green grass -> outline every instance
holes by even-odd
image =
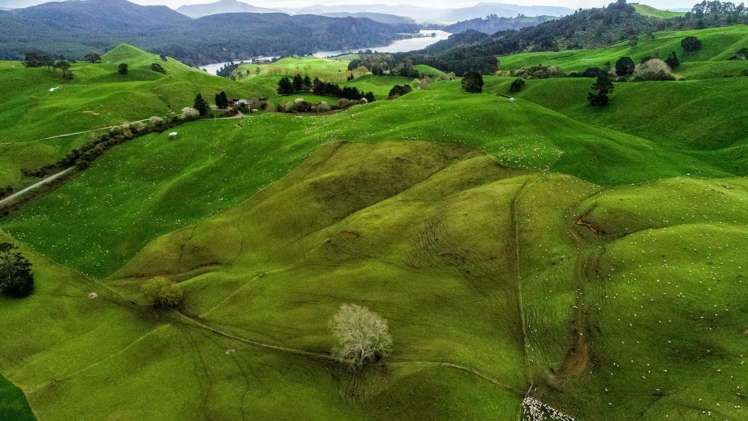
[[[334,142],[323,145],[287,175],[249,200],[150,242],[106,282],[125,297],[137,299],[138,283],[156,274],[178,280],[187,297],[184,312],[233,336],[323,354],[334,344],[326,323],[342,302],[362,303],[389,319],[396,346],[387,366],[356,378],[326,362],[230,340],[166,317],[155,319],[146,311],[125,306],[108,290],[29,251],[42,289],[20,307],[4,306],[0,326],[15,326],[27,314],[37,314],[33,336],[11,330],[14,348],[3,347],[3,355],[19,355],[17,349],[27,349],[24,359],[0,368],[29,393],[31,404],[44,419],[77,419],[104,409],[125,418],[162,418],[239,417],[243,412],[259,418],[389,419],[397,414],[419,419],[485,418],[516,419],[520,400],[531,382],[540,388],[540,399],[579,419],[627,420],[633,412],[643,419],[688,419],[704,409],[737,421],[746,414],[735,389],[748,379],[741,368],[745,293],[741,252],[748,244],[748,186],[743,179],[698,180],[690,178],[668,179],[636,186],[602,188],[572,176],[503,167],[489,155],[461,145],[404,141],[369,143]],[[567,351],[575,339],[572,326],[588,337],[589,355],[570,358]],[[62,306],[77,322],[53,317]],[[122,396],[136,396],[140,405],[123,405]],[[62,333],[69,338],[62,346],[48,346]],[[103,296],[91,302],[85,294],[95,290]],[[72,366],[62,355],[72,352],[77,356]],[[451,369],[441,363],[454,364],[474,372]],[[713,199],[724,205],[722,212],[712,208]]]
[[[74,147],[88,140],[91,134],[47,140],[39,140],[47,137],[87,130],[164,114],[192,105],[195,96],[199,91],[212,102],[214,94],[224,89],[232,97],[252,97],[252,93],[246,88],[227,79],[211,76],[186,66],[173,59],[163,63],[159,57],[128,45],[121,45],[103,56],[101,64],[73,63],[74,81],[62,82],[59,72],[43,68],[27,69],[17,62],[3,62],[0,66],[0,88],[5,94],[0,101],[0,186],[22,184],[21,169],[34,169],[54,162]],[[130,70],[127,76],[117,74],[117,65],[127,61]],[[159,63],[168,71],[165,75],[152,71],[149,66],[155,62]]]
[[[351,58],[346,57],[340,58],[320,58],[309,56],[304,57],[286,57],[269,64],[243,64],[233,73],[241,79],[248,79],[266,77],[270,76],[279,78],[283,76],[307,75],[312,79],[316,77],[329,82],[345,82],[350,73],[347,68]],[[354,77],[363,74],[359,71],[353,71]]]
[[[32,413],[22,392],[17,387],[1,376],[0,377],[0,419],[11,421],[24,421],[36,419]]]
[[[583,124],[528,101],[511,102],[489,94],[464,95],[457,82],[439,82],[430,89],[415,92],[393,101],[382,100],[330,116],[310,117],[276,114],[262,115],[243,120],[205,121],[179,127],[179,140],[168,141],[166,134],[145,136],[113,150],[77,179],[21,211],[3,225],[17,237],[54,256],[61,262],[95,275],[106,275],[117,269],[150,239],[238,203],[262,187],[280,178],[297,165],[320,144],[338,140],[377,142],[389,140],[423,140],[482,148],[508,167],[563,171],[597,183],[618,184],[686,174],[729,175],[727,170],[641,138]],[[87,203],[107,203],[108,208],[120,217],[114,218]]]
[[[663,59],[675,51],[683,66],[675,70],[677,74],[687,79],[713,78],[736,75],[739,69],[748,70],[748,62],[742,61],[736,62],[729,59],[740,49],[748,46],[748,25],[735,25],[734,26],[696,30],[661,32],[654,33],[654,40],[642,36],[637,45],[632,47],[626,41],[606,48],[585,50],[569,50],[554,52],[531,52],[499,57],[500,69],[509,70],[541,64],[557,66],[565,71],[581,71],[587,68],[602,66],[608,62],[612,67],[619,58],[629,56],[637,62],[646,57],[659,57]],[[679,43],[685,36],[696,36],[703,42],[702,49],[694,53],[685,53]]]
[[[633,3],[632,5],[635,9],[637,13],[643,16],[661,19],[669,19],[684,16],[686,12],[675,12],[667,10],[663,10],[655,8],[651,6],[643,4]]]
[[[484,94],[464,94],[458,81],[441,81],[392,101],[382,100],[321,117],[268,113],[237,120],[204,120],[179,126],[176,140],[154,133],[112,149],[76,178],[1,221],[0,241],[12,236],[32,262],[38,290],[24,301],[0,297],[0,328],[9,339],[0,349],[0,373],[23,391],[36,416],[52,420],[111,418],[124,419],[517,419],[525,391],[579,420],[746,419],[745,321],[748,317],[744,250],[748,247],[748,116],[742,107],[748,78],[702,78],[673,82],[617,83],[608,108],[591,108],[585,101],[591,79],[530,80],[513,101],[506,97],[512,77],[487,77]],[[382,364],[356,376],[324,358],[334,343],[327,323],[341,303],[363,304],[387,318],[394,338],[394,354]],[[192,322],[173,314],[157,314],[144,306],[139,284],[156,275],[176,280],[186,296],[183,312]],[[350,84],[377,94],[407,80],[362,76]],[[274,92],[275,75],[248,78],[236,84],[249,92]],[[111,65],[132,53],[125,48],[110,56]],[[694,75],[699,65],[708,57],[684,63]],[[23,405],[16,390],[11,405]],[[723,28],[727,37],[741,28]]]

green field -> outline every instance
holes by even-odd
[[[0,186],[21,184],[21,169],[34,169],[56,161],[71,149],[89,139],[90,133],[67,137],[43,140],[48,137],[94,129],[165,114],[191,105],[198,91],[211,100],[216,93],[224,90],[232,97],[252,97],[251,90],[227,79],[210,76],[196,69],[190,68],[172,59],[162,62],[158,55],[149,54],[128,45],[122,45],[103,56],[101,64],[74,63],[71,68],[75,76],[73,81],[62,82],[60,72],[45,68],[25,69],[20,62],[0,62],[0,88],[5,94],[0,101]],[[124,76],[117,74],[118,63],[129,63],[129,73]],[[150,70],[151,63],[160,63],[166,71],[166,75]]]
[[[361,74],[347,84],[375,93],[379,100],[322,116],[265,112],[237,119],[203,120],[180,125],[176,140],[163,133],[148,134],[110,150],[77,177],[0,220],[0,241],[15,241],[32,263],[38,289],[25,300],[0,297],[0,326],[8,340],[0,348],[0,373],[24,394],[0,377],[0,418],[163,420],[234,419],[323,419],[328,420],[459,419],[531,420],[521,409],[528,395],[577,420],[746,420],[748,299],[745,252],[748,236],[748,76],[723,77],[725,69],[740,70],[727,54],[748,38],[744,25],[696,32],[705,45],[693,60],[684,60],[682,81],[616,83],[607,108],[588,106],[589,77],[529,80],[521,93],[509,93],[512,77],[487,76],[483,94],[464,94],[459,80],[439,80],[394,100],[384,99],[391,86],[412,80]],[[80,77],[111,79],[117,62],[131,60],[139,82],[91,82],[90,90],[132,89],[168,108],[180,106],[157,93],[175,77],[174,97],[189,104],[196,90],[209,93],[225,86],[235,96],[265,95],[274,102],[303,97],[312,102],[328,99],[309,95],[278,97],[272,67],[235,81],[210,77],[169,60],[167,76],[148,74],[153,57],[122,46],[99,65],[77,64]],[[329,320],[344,302],[365,305],[388,320],[394,342],[392,355],[356,374],[332,360]],[[617,45],[605,50],[520,54],[501,59],[502,68],[542,63],[574,70],[622,55],[674,49],[686,32],[670,32],[632,47]],[[146,305],[139,287],[157,275],[177,282],[186,299],[180,311],[157,311]],[[347,68],[347,59],[286,58],[276,69],[319,76]],[[76,103],[79,93],[58,104],[64,120],[88,106]],[[43,69],[13,69],[14,63],[3,63],[3,71],[22,81]],[[108,118],[131,118],[112,107]]]
[[[665,10],[658,9],[648,5],[642,4],[632,3],[637,13],[643,16],[661,19],[669,19],[686,15],[684,12],[676,12]]]
[[[664,59],[672,52],[676,53],[683,66],[674,71],[685,79],[721,78],[727,76],[737,76],[748,69],[748,61],[734,61],[729,59],[739,50],[748,46],[748,26],[738,25],[730,27],[654,33],[654,40],[641,36],[637,45],[631,46],[627,41],[603,49],[581,50],[570,50],[555,52],[532,52],[516,54],[499,58],[499,69],[509,70],[541,64],[557,66],[564,71],[581,71],[591,67],[601,66],[607,64],[614,65],[619,58],[627,56],[637,62],[646,57],[659,57]],[[703,48],[694,53],[685,53],[679,43],[685,36],[697,36],[703,43]]]

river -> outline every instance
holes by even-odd
[[[420,31],[420,36],[416,37],[401,39],[397,40],[386,46],[365,48],[359,48],[347,50],[333,51],[319,51],[312,54],[316,57],[329,57],[349,53],[354,53],[363,50],[368,50],[385,53],[395,53],[419,50],[427,47],[437,42],[447,39],[451,34],[446,31],[426,29]],[[229,62],[221,62],[200,66],[201,69],[211,74],[215,75],[219,69]],[[268,60],[272,57],[260,57],[254,59]],[[247,62],[252,62],[252,57],[242,61]]]

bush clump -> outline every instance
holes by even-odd
[[[637,66],[636,70],[634,74],[635,80],[644,81],[652,81],[675,80],[675,78],[670,67],[662,59],[653,58]]]
[[[702,43],[697,37],[693,36],[687,36],[681,40],[681,46],[685,52],[696,52],[702,48]]]
[[[520,77],[519,77],[515,79],[514,79],[510,86],[510,92],[515,93],[517,93],[521,91],[524,87],[526,83],[524,79]]]
[[[462,83],[462,87],[465,92],[472,93],[481,93],[483,88],[484,83],[483,78],[481,74],[477,72],[468,72],[463,75]]]
[[[175,309],[182,305],[184,297],[183,292],[175,282],[162,277],[156,277],[146,282],[142,287],[142,291],[149,305],[159,309]]]
[[[391,353],[393,342],[389,330],[387,321],[377,314],[365,307],[352,304],[343,304],[333,318],[331,322],[331,329],[337,343],[332,352],[336,360],[346,365],[353,370],[359,370],[372,363],[376,363]]]
[[[194,108],[190,107],[186,107],[182,109],[182,110],[180,118],[181,120],[186,121],[196,120],[200,118],[200,112]]]
[[[411,86],[406,84],[404,85],[396,85],[392,87],[388,94],[388,98],[390,99],[394,99],[407,94],[411,92],[412,90]]]
[[[15,298],[22,298],[31,294],[34,289],[34,277],[31,268],[31,263],[20,253],[15,245],[7,243],[0,243],[0,292],[8,296]]]
[[[633,74],[635,70],[636,66],[635,62],[629,57],[622,57],[616,61],[615,66],[617,76],[629,76]]]

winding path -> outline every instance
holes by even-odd
[[[76,167],[69,167],[69,168],[49,176],[38,182],[19,191],[14,193],[7,197],[0,199],[0,208],[6,207],[15,203],[25,195],[41,187],[48,185],[57,180],[70,174],[75,171]]]

